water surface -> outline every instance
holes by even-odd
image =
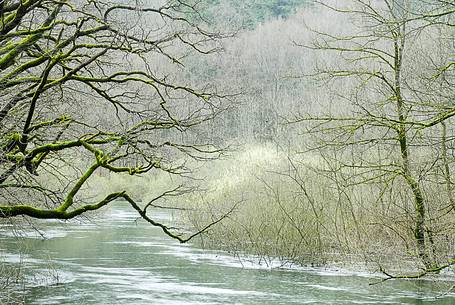
[[[35,231],[24,232],[24,239],[19,243],[6,227],[0,228],[0,258],[16,265],[21,261],[29,282],[23,296],[28,304],[72,304],[76,305],[103,304],[191,304],[386,304],[455,304],[455,294],[441,294],[451,283],[436,283],[429,281],[388,281],[382,284],[372,286],[368,284],[379,280],[365,274],[356,275],[322,269],[271,269],[266,266],[242,262],[222,252],[203,250],[191,245],[182,245],[168,238],[159,230],[138,219],[136,213],[119,203],[94,221],[70,222],[46,221],[41,227],[45,240]],[[162,213],[155,216],[165,220],[169,216]]]

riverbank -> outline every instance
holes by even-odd
[[[125,206],[117,205],[105,211],[104,216],[94,220],[91,225],[82,225],[78,222],[43,222],[42,233],[51,232],[47,239],[27,233],[22,240],[28,251],[21,260],[27,286],[20,294],[26,304],[111,305],[188,304],[192,305],[211,304],[289,304],[293,303],[334,304],[416,304],[423,301],[430,301],[434,304],[449,305],[455,300],[455,294],[448,294],[440,297],[453,283],[422,281],[388,281],[380,285],[368,285],[381,277],[358,270],[351,271],[336,267],[307,267],[287,264],[275,265],[259,264],[251,257],[238,258],[225,251],[203,249],[194,244],[180,244],[164,236],[158,228],[151,227]],[[0,234],[1,251],[10,258],[10,263],[18,262],[21,249],[17,248],[17,240],[10,236]],[[49,274],[50,267],[58,276],[58,282],[34,284],[33,276]]]

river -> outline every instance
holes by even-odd
[[[271,269],[263,265],[243,262],[223,252],[203,250],[191,245],[182,245],[167,237],[157,228],[151,227],[141,220],[137,220],[137,214],[119,203],[94,220],[72,221],[68,222],[48,221],[42,223],[41,230],[45,237],[32,230],[22,232],[23,238],[19,240],[13,236],[7,227],[0,228],[0,259],[11,264],[21,264],[26,280],[25,290],[12,297],[25,299],[25,304],[73,304],[77,305],[102,304],[132,304],[136,305],[149,304],[195,304],[384,304],[455,304],[455,293],[441,294],[451,283],[437,283],[430,281],[389,281],[376,285],[368,285],[379,279],[367,274],[356,274],[319,268],[303,268]],[[163,218],[169,217],[163,213],[156,216]]]

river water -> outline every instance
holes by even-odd
[[[6,227],[0,228],[0,259],[16,265],[20,260],[23,272],[27,276],[25,288],[17,298],[24,298],[26,304],[73,304],[77,305],[100,304],[164,304],[168,305],[183,304],[355,304],[455,304],[455,293],[442,293],[451,283],[437,283],[429,281],[389,281],[373,286],[368,284],[379,280],[366,274],[350,274],[346,272],[307,268],[272,269],[263,265],[243,262],[222,252],[203,250],[191,245],[182,245],[164,236],[159,229],[151,227],[137,218],[137,214],[122,205],[117,205],[93,221],[71,222],[45,221],[41,231],[46,239],[33,231],[22,232],[23,237],[19,242]],[[158,218],[167,218],[167,214],[157,214]]]

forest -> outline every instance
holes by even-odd
[[[0,241],[0,289],[12,298],[0,299],[0,304],[26,304],[13,294],[25,273],[8,259],[9,239],[20,245],[27,231],[45,232],[49,223],[90,225],[101,219],[110,224],[109,208],[120,203],[150,227],[159,228],[161,236],[177,244],[189,244],[210,251],[221,251],[242,261],[269,266],[335,267],[377,274],[379,285],[397,280],[427,279],[442,281],[452,277],[455,264],[455,130],[452,126],[455,114],[455,2],[446,0],[131,0],[26,0],[0,0]],[[170,218],[156,217],[167,212]],[[454,293],[453,284],[446,294]]]

